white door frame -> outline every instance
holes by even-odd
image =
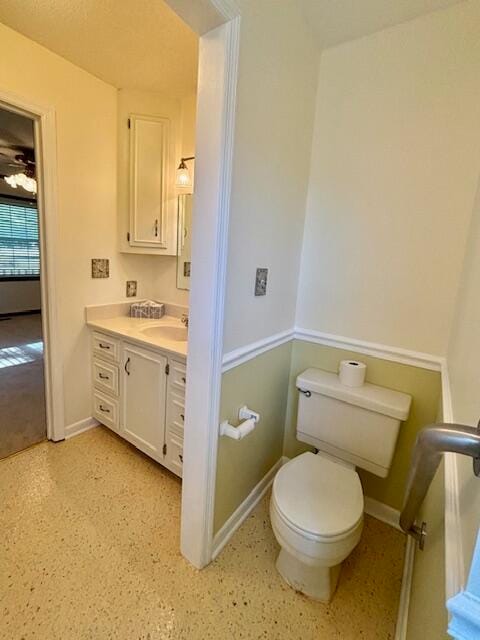
[[[59,341],[60,334],[57,313],[56,274],[57,199],[56,160],[56,134],[55,113],[52,108],[36,104],[23,97],[0,90],[0,107],[31,118],[34,122],[35,149],[38,187],[37,206],[39,217],[40,243],[40,272],[43,335],[47,431],[47,438],[56,441],[62,440],[65,436],[62,356]]]
[[[240,30],[240,17],[238,8],[229,0],[166,0],[200,36],[198,93],[197,99],[195,189],[192,242],[192,262],[194,266],[191,279],[189,345],[188,352],[181,528],[181,552],[195,567],[202,568],[212,560],[213,525],[223,350],[223,334],[230,202]],[[213,28],[201,34],[202,25],[208,24],[207,15],[213,16]],[[202,4],[204,12],[198,11]]]

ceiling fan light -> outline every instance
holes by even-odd
[[[35,194],[37,193],[37,184],[35,178],[29,177],[24,173],[19,173],[4,177],[5,182],[11,187],[15,189],[19,187],[23,188],[26,191]]]

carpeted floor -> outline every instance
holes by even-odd
[[[0,318],[0,459],[13,454],[45,439],[46,435],[46,423],[42,334],[40,313],[22,316],[13,316],[9,319]]]

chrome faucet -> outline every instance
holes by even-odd
[[[189,322],[189,318],[188,314],[184,313],[181,317],[181,321],[185,326],[188,331]]]

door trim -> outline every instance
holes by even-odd
[[[195,266],[191,280],[189,345],[187,363],[187,373],[181,529],[181,552],[196,568],[202,568],[212,560],[213,528],[223,347],[223,333],[229,224],[240,28],[240,17],[231,3],[215,0],[214,9],[223,15],[222,24],[200,36],[196,145],[196,182],[193,221],[192,246],[192,261]],[[195,28],[195,17],[189,20],[188,11],[184,11],[181,16]],[[194,15],[196,2],[190,1],[188,5]],[[169,0],[174,8],[176,2]]]
[[[38,185],[37,206],[39,218],[41,278],[42,323],[43,327],[46,411],[47,425],[47,438],[54,441],[64,440],[65,436],[63,374],[63,363],[59,341],[60,331],[57,313],[58,301],[56,276],[57,272],[56,258],[57,254],[57,178],[56,137],[56,118],[54,108],[34,103],[21,96],[0,90],[0,107],[31,118],[34,122],[35,151],[37,164],[37,181]]]

